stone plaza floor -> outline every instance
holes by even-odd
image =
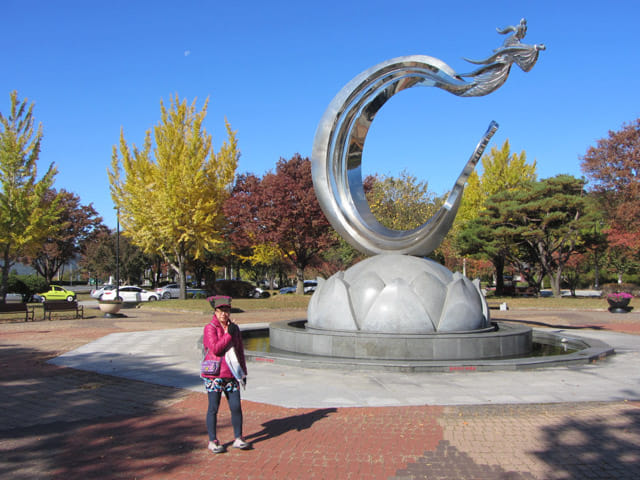
[[[530,372],[493,372],[526,397],[502,399],[492,384],[482,393],[487,377],[471,371],[426,376],[435,390],[446,383],[458,383],[466,399],[450,403],[438,397],[423,404],[406,398],[407,380],[400,382],[367,374],[365,384],[314,371],[292,383],[289,373],[274,366],[249,364],[249,383],[243,402],[245,438],[253,444],[252,450],[213,455],[206,449],[205,392],[196,388],[182,388],[51,364],[60,356],[98,342],[109,334],[202,327],[211,316],[171,312],[154,313],[139,309],[127,311],[127,318],[107,319],[88,309],[88,319],[0,323],[0,478],[23,480],[36,478],[157,479],[315,479],[633,479],[640,478],[640,395],[637,369],[624,370],[638,361],[638,352],[633,347],[640,332],[640,313],[617,315],[606,312],[513,310],[493,314],[496,318],[585,335],[625,334],[625,347],[614,357],[586,367],[560,367],[548,372],[548,376],[561,375],[557,390],[577,393],[549,402],[543,395],[552,383],[531,383]],[[233,314],[239,324],[300,317],[298,311],[269,313]],[[219,413],[219,439],[229,443],[234,439],[225,400]],[[615,393],[589,389],[613,375],[621,369]],[[375,395],[354,395],[367,384]],[[545,401],[527,401],[527,391]],[[123,341],[123,354],[136,356]],[[309,397],[309,384],[313,384],[314,399]]]

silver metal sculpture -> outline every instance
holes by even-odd
[[[451,190],[443,207],[427,222],[414,230],[404,231],[391,230],[380,224],[371,212],[363,190],[361,168],[362,154],[366,137],[375,115],[392,96],[403,90],[417,86],[430,86],[440,88],[458,96],[485,96],[498,88],[506,81],[513,63],[528,72],[537,61],[539,51],[545,49],[544,45],[527,45],[520,42],[526,34],[526,20],[522,19],[519,25],[497,31],[502,34],[513,33],[489,58],[481,61],[466,60],[482,67],[468,74],[458,74],[443,61],[429,56],[417,55],[399,57],[381,63],[359,74],[340,91],[329,105],[320,122],[315,136],[312,154],[312,172],[315,191],[323,211],[335,229],[354,247],[366,254],[395,253],[419,255],[427,255],[437,248],[451,227],[459,206],[465,182],[477,164],[488,142],[497,129],[497,123],[492,122],[473,152]]]

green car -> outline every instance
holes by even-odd
[[[42,297],[43,301],[48,300],[61,300],[74,301],[76,298],[76,293],[72,291],[68,290],[56,285],[50,285],[49,291],[42,293],[37,294]]]

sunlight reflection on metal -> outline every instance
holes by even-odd
[[[363,72],[350,81],[330,103],[317,128],[312,153],[312,171],[315,191],[325,215],[343,238],[356,248],[366,254],[399,253],[427,255],[437,248],[451,227],[459,206],[465,183],[479,160],[486,146],[498,127],[497,123],[492,121],[453,186],[444,205],[432,218],[416,229],[405,231],[391,230],[380,224],[371,211],[365,196],[362,181],[361,163],[365,140],[375,115],[392,96],[403,90],[417,86],[437,87],[458,96],[484,96],[499,88],[506,80],[513,62],[527,72],[533,67],[544,45],[527,45],[520,43],[526,32],[526,22],[523,18],[518,26],[510,26],[497,32],[503,34],[514,32],[490,57],[482,61],[467,61],[483,66],[468,74],[460,75],[445,63],[433,57],[418,55],[400,57],[383,62]]]

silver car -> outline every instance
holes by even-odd
[[[180,297],[180,287],[177,283],[172,283],[159,288],[156,288],[155,293],[159,294],[159,297],[163,299],[178,298]]]

